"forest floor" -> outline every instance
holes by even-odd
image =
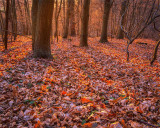
[[[59,43],[52,44],[52,50],[53,60],[37,59],[32,58],[31,53],[31,39],[20,38],[15,42],[9,43],[9,50],[3,52],[3,46],[0,46],[0,127],[3,128],[29,128],[58,128],[56,127],[65,128],[71,127],[76,128],[82,127],[91,128],[143,128],[160,127],[160,49],[158,52],[158,57],[156,62],[151,67],[149,63],[151,59],[155,44],[153,40],[140,39],[133,43],[130,48],[131,53],[130,62],[126,62],[126,55],[125,51],[126,45],[126,41],[122,40],[112,39],[109,43],[105,44],[98,43],[98,38],[89,38],[89,48],[82,48],[78,47],[80,41],[74,37],[72,41],[60,39]],[[137,42],[144,42],[148,45],[135,43]]]

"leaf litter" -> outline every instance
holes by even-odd
[[[57,127],[64,128],[70,127],[77,128],[81,127],[92,128],[141,128],[160,127],[160,103],[160,63],[160,57],[158,56],[157,60],[153,66],[149,66],[149,60],[151,57],[154,47],[154,42],[150,40],[140,40],[149,43],[143,47],[134,43],[130,50],[131,52],[130,62],[126,62],[125,47],[126,41],[113,39],[107,44],[98,43],[98,38],[89,38],[89,48],[73,47],[78,46],[79,40],[74,37],[72,42],[61,39],[59,43],[52,44],[52,50],[53,60],[37,59],[32,58],[31,53],[31,41],[20,37],[18,41],[10,43],[8,52],[3,51],[3,47],[0,47],[1,54],[0,55],[0,67],[0,127],[16,127],[20,128],[23,127],[46,128]]]

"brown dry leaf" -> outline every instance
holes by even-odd
[[[142,125],[137,122],[133,121],[129,121],[130,125],[134,128],[142,128]]]

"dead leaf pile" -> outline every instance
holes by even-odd
[[[67,41],[60,39],[60,42],[52,44],[52,50],[53,60],[37,59],[32,58],[31,53],[31,41],[20,37],[18,41],[9,44],[9,50],[4,52],[0,46],[0,107],[0,127],[5,128],[11,127],[26,128],[24,127],[45,128],[57,127],[66,128],[70,127],[77,128],[81,127],[88,128],[141,128],[160,127],[160,103],[160,62],[160,56],[152,67],[149,64],[149,60],[152,54],[154,46],[153,42],[147,40],[143,40],[149,43],[146,47],[141,47],[135,43],[131,48],[131,58],[130,62],[126,62],[125,46],[126,42],[119,40],[111,40],[111,42],[107,44],[98,43],[97,38],[89,39],[89,48],[72,47],[74,44],[78,46],[79,42],[75,37],[72,42]]]

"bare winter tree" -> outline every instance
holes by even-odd
[[[149,14],[144,18],[145,17],[141,17],[144,19],[140,19],[144,21],[145,22],[140,25],[142,26],[135,35],[133,38],[130,34],[129,36],[129,31],[125,30],[125,29],[122,23],[123,22],[123,18],[125,15],[127,11],[125,11],[121,18],[121,24],[120,22],[121,28],[121,29],[124,33],[128,39],[126,51],[127,53],[127,61],[129,61],[129,46],[133,43],[135,39],[137,39],[144,30],[151,24],[159,17],[160,17],[160,15],[158,13],[160,9],[159,5],[157,8],[156,5],[156,0],[153,0],[151,8],[147,13]]]

